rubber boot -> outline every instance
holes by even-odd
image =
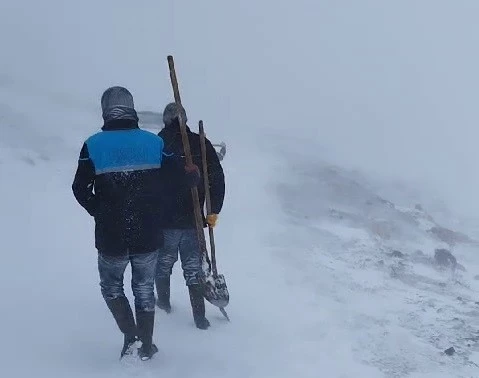
[[[137,336],[134,336],[124,335],[124,342],[122,350],[120,355],[120,359],[124,357],[126,355],[130,355],[133,353],[134,345],[139,340]]]
[[[136,313],[137,322],[138,336],[142,343],[142,346],[138,349],[138,354],[141,360],[147,360],[151,358],[159,350],[154,343],[153,345],[152,338],[154,326],[154,319],[155,315],[154,311],[141,311],[137,310]]]
[[[197,284],[188,286],[193,315],[194,321],[197,328],[204,330],[206,330],[210,325],[209,321],[205,318],[205,304],[202,287]]]
[[[170,277],[165,278],[160,278],[155,280],[156,287],[157,293],[158,299],[157,297],[156,305],[167,313],[171,313],[170,294]]]
[[[133,318],[133,313],[127,298],[123,296],[121,297],[106,301],[107,305],[111,312],[120,330],[124,335],[124,343],[123,347],[121,351],[120,358],[121,358],[126,354],[131,354],[131,348],[137,340],[137,331],[134,316]]]

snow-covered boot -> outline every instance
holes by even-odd
[[[154,326],[154,319],[155,315],[154,311],[141,311],[137,310],[136,312],[138,335],[143,345],[139,348],[138,353],[139,357],[143,360],[147,360],[151,358],[159,350],[154,343],[153,345],[152,338]]]
[[[121,357],[131,352],[130,349],[133,345],[137,339],[136,337],[137,333],[135,321],[132,310],[129,303],[127,298],[124,296],[106,301],[107,305],[111,312],[120,330],[124,335],[124,344],[121,353]]]
[[[197,328],[204,330],[206,330],[210,325],[209,321],[205,318],[205,303],[204,299],[203,292],[201,285],[196,284],[188,286],[193,315],[194,321]]]
[[[151,359],[155,353],[156,354],[158,352],[158,348],[157,347],[153,342],[150,347],[148,347],[143,344],[138,350],[138,355],[141,360],[144,361]]]
[[[122,358],[126,355],[130,355],[133,353],[133,349],[134,345],[138,340],[137,336],[134,336],[124,335],[124,342],[120,357],[121,358]]]
[[[155,280],[158,299],[157,297],[156,305],[167,313],[171,313],[170,294],[170,277],[165,278],[160,278]]]

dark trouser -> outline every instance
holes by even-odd
[[[158,251],[148,253],[122,256],[120,257],[114,257],[98,254],[98,266],[100,277],[101,292],[120,330],[125,336],[125,344],[127,345],[133,341],[137,335],[142,342],[142,347],[146,354],[151,353],[155,310],[154,283],[155,271],[158,255]],[[136,324],[129,302],[124,293],[123,285],[124,277],[124,273],[128,263],[131,263],[132,271],[132,289],[135,299]]]
[[[169,289],[170,277],[174,265],[178,259],[178,254],[180,255],[184,278],[189,289],[190,298],[195,322],[198,328],[205,329],[209,328],[209,323],[205,316],[205,304],[202,289],[197,278],[197,274],[202,274],[201,263],[201,252],[199,246],[197,233],[196,229],[166,229],[164,232],[164,247],[160,249],[156,271],[156,280],[159,303],[159,307],[168,312],[170,311]]]
[[[156,279],[165,279],[170,277],[174,265],[178,259],[178,253],[180,256],[184,278],[187,286],[198,284],[197,274],[201,272],[201,266],[200,251],[198,241],[197,233],[196,229],[166,229],[164,232],[164,245],[159,253],[156,271]]]
[[[131,263],[132,273],[132,289],[135,299],[135,309],[147,312],[154,311],[155,307],[154,286],[155,268],[157,263],[158,251],[148,253],[122,256],[120,257],[114,257],[98,254],[98,266],[100,277],[100,284],[103,297],[107,301],[122,297],[125,297],[124,290],[124,273],[128,264]]]

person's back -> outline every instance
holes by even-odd
[[[156,249],[161,237],[158,231],[161,214],[161,205],[164,183],[161,176],[163,141],[154,134],[139,129],[135,122],[127,120],[114,120],[107,123],[100,132],[92,136],[85,142],[83,155],[85,169],[91,173],[82,177],[85,179],[95,173],[95,194],[86,201],[86,207],[96,219],[96,247],[106,255],[118,255],[125,254],[127,250],[131,253],[142,252]],[[85,199],[81,189],[85,187],[80,174],[74,182],[74,191],[79,199]]]
[[[173,156],[169,159],[177,163],[165,165],[165,174],[168,178],[168,195],[170,199],[169,203],[175,205],[165,209],[165,215],[163,219],[166,223],[168,228],[176,228],[180,229],[189,228],[195,228],[194,210],[191,192],[182,185],[181,167],[185,164],[185,160],[184,151],[180,128],[177,117],[169,123],[166,123],[164,128],[157,134],[164,140],[164,148],[165,154]],[[224,173],[220,162],[216,152],[210,141],[206,138],[206,152],[210,190],[212,209],[212,214],[219,214],[222,208],[225,194],[225,186]],[[193,163],[199,167],[202,167],[202,160],[199,135],[191,130],[187,127],[187,133],[190,145]],[[205,189],[203,184],[197,186],[202,213],[205,199]]]

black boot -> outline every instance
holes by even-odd
[[[141,311],[137,310],[136,313],[137,322],[138,336],[142,343],[142,345],[138,351],[139,357],[143,360],[147,360],[151,358],[159,350],[154,343],[153,345],[152,338],[154,326],[154,318],[155,314],[154,311]]]
[[[194,320],[197,328],[204,330],[206,330],[210,325],[209,321],[205,318],[205,304],[202,287],[197,284],[188,286],[190,298],[193,314]]]
[[[158,300],[157,298],[156,304],[159,308],[163,310],[167,313],[171,313],[170,294],[170,277],[165,278],[160,278],[155,281],[156,285]]]
[[[136,334],[137,334],[136,326],[132,311],[127,298],[124,296],[106,301],[107,305],[116,321],[118,326],[120,330],[124,335],[124,344],[121,353],[121,358],[126,354],[131,354],[131,348],[137,340]]]
[[[133,352],[133,347],[136,342],[140,340],[135,336],[124,335],[124,342],[120,357],[121,358],[122,358],[126,355],[131,355]]]

